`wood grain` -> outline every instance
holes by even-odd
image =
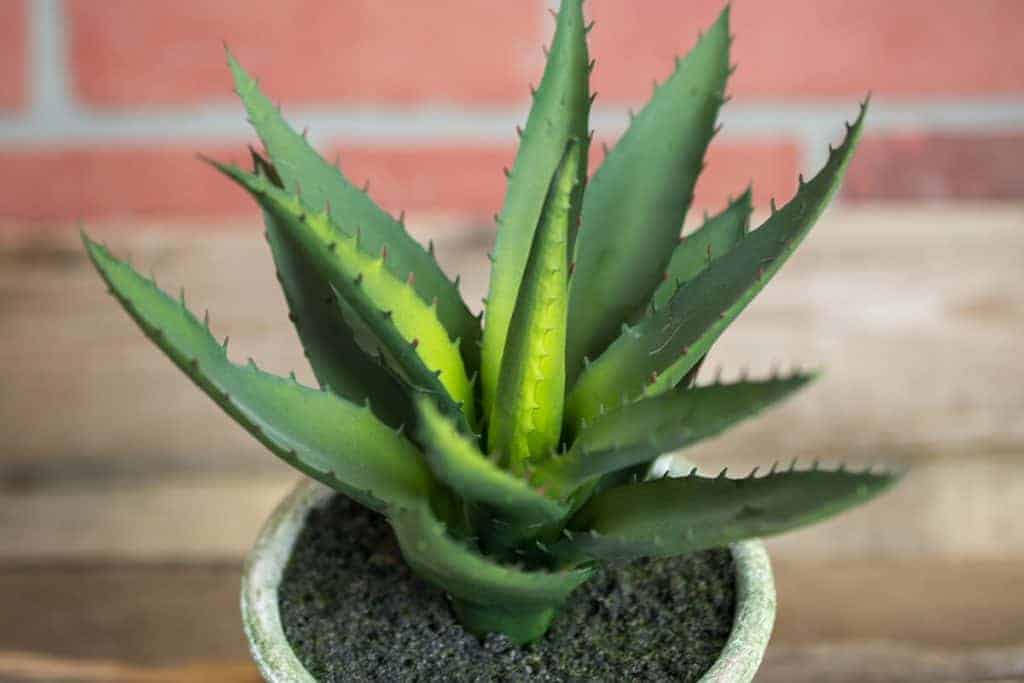
[[[1024,677],[1024,646],[960,649],[922,647],[915,644],[896,644],[887,642],[856,641],[852,642],[830,642],[807,646],[770,648],[757,678],[758,683],[899,683],[976,682],[987,681],[991,683],[1019,681]]]
[[[855,641],[799,647],[770,648],[757,678],[758,683],[910,683],[952,681],[967,683],[1019,683],[1024,675],[1020,648],[988,648],[965,651],[938,650],[885,643]],[[252,664],[244,660],[196,662],[166,667],[137,666],[113,660],[75,659],[56,658],[38,654],[0,651],[0,683],[25,683],[31,681],[75,683],[257,683],[262,680]]]
[[[1024,289],[1019,284],[1024,254],[1024,206],[959,205],[930,208],[839,209],[829,213],[793,260],[716,346],[705,379],[721,364],[728,379],[747,366],[755,376],[767,374],[775,363],[826,367],[825,379],[784,406],[686,454],[712,470],[726,464],[739,470],[795,457],[860,463],[887,461],[914,465],[904,485],[886,498],[840,519],[772,542],[780,559],[1021,557],[1024,553],[1024,526],[1018,523],[1024,484],[1024,372],[1017,341],[1024,324]],[[0,248],[0,424],[5,429],[0,461],[0,559],[98,557],[154,560],[239,557],[293,475],[218,411],[144,338],[106,294],[71,234],[62,232],[8,232]],[[270,370],[311,379],[289,325],[257,225],[231,226],[174,225],[104,226],[93,230],[173,292],[184,281],[194,310],[210,309],[216,333],[230,336],[233,357],[252,356]],[[462,273],[467,299],[477,305],[486,285],[485,253],[492,235],[473,226],[446,222],[415,225],[418,234],[432,237],[448,271]]]
[[[105,480],[94,480],[73,486],[66,482],[62,488],[6,492],[0,511],[0,565],[7,562],[55,560],[78,557],[116,561],[192,561],[240,559],[251,546],[265,517],[293,484],[296,474],[283,467],[280,477],[235,477],[222,474]]]
[[[246,649],[239,608],[241,565],[237,563],[209,564],[139,564],[92,562],[84,563],[34,563],[0,568],[0,593],[3,597],[4,620],[0,621],[0,650],[43,653],[61,658],[115,660],[137,665],[170,666],[189,660],[245,659]]]
[[[868,641],[925,645],[934,650],[967,650],[989,646],[1019,648],[1024,642],[1024,573],[1018,560],[962,560],[941,562],[924,560],[858,560],[842,562],[811,562],[796,560],[775,560],[774,565],[779,600],[778,615],[773,641],[788,646],[810,646],[821,642]]]
[[[115,660],[102,660],[89,657],[78,659],[59,658],[36,653],[10,652],[0,651],[0,682],[25,683],[32,681],[44,681],[48,683],[259,683],[263,680],[252,663],[244,660],[234,661],[197,662],[165,667],[136,666]]]
[[[1017,563],[988,561],[944,565],[919,562],[862,562],[821,565],[777,563],[780,610],[777,626],[759,681],[802,682],[1013,680],[1024,676],[1024,592]],[[4,600],[4,619],[0,621],[0,681],[239,681],[258,681],[248,661],[238,611],[240,564],[186,565],[82,563],[0,566],[0,593]]]

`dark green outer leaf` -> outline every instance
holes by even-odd
[[[752,209],[750,188],[722,212],[708,219],[699,229],[683,238],[673,251],[663,282],[659,285],[643,313],[663,308],[678,288],[692,279],[714,261],[726,253],[747,233]]]
[[[894,485],[902,475],[890,473],[850,472],[841,469],[837,471],[795,471],[774,472],[762,477],[752,475],[744,479],[708,478],[694,474],[679,478],[667,478],[612,488],[597,495],[579,511],[570,524],[574,540],[562,543],[553,551],[567,557],[587,557],[611,560],[671,556],[722,546],[749,538],[773,535],[828,518],[847,509],[866,502]]]
[[[593,485],[593,490],[589,492],[582,488],[578,495],[585,494],[587,498],[592,493],[623,484],[643,481],[649,477],[652,463],[645,463],[605,475]],[[694,386],[700,370],[707,356],[701,358],[675,388],[690,388]]]
[[[454,596],[477,605],[513,606],[519,608],[553,606],[562,603],[571,592],[589,578],[592,572],[588,568],[560,571],[529,570],[519,569],[500,564],[452,538],[425,504],[417,508],[392,510],[388,515],[394,529],[405,560],[417,574],[436,584]]]
[[[543,77],[537,90],[509,181],[493,256],[482,348],[482,392],[486,415],[491,415],[498,386],[507,334],[530,249],[551,179],[570,139],[575,138],[588,143],[588,119],[590,106],[588,57],[581,0],[563,0]],[[582,149],[583,160],[578,169],[581,189],[587,173],[586,149]]]
[[[400,281],[385,267],[382,258],[364,253],[359,237],[346,235],[337,228],[327,213],[308,211],[293,197],[263,178],[246,173],[233,166],[217,164],[219,169],[249,191],[265,210],[271,213],[288,238],[297,244],[322,277],[343,297],[348,311],[356,313],[363,333],[371,333],[385,359],[413,387],[430,392],[461,410],[469,425],[475,425],[475,396],[458,349],[458,341],[449,339],[447,331],[437,318],[436,309],[422,301],[407,282]]]
[[[535,480],[551,489],[554,495],[564,495],[590,479],[640,464],[649,463],[664,453],[683,448],[721,433],[737,423],[786,398],[809,382],[815,375],[803,374],[787,378],[751,382],[745,381],[692,388],[680,387],[668,393],[629,404],[597,418],[584,428],[568,453],[538,467]]]
[[[594,358],[618,335],[620,324],[648,302],[664,275],[667,262],[677,243],[707,147],[712,139],[729,72],[729,11],[727,7],[710,29],[636,117],[595,174],[584,197],[582,223],[576,244],[574,273],[571,281],[567,364],[570,386],[587,358]]]
[[[310,211],[321,211],[328,207],[338,219],[341,226],[350,236],[361,230],[364,248],[369,253],[387,252],[386,267],[400,280],[406,280],[412,272],[416,292],[428,304],[436,299],[439,319],[452,337],[461,340],[461,352],[468,367],[475,372],[479,367],[479,345],[481,331],[478,318],[469,311],[455,284],[448,279],[432,255],[407,233],[402,223],[386,213],[361,189],[351,184],[337,168],[328,163],[309,145],[304,136],[297,133],[285,122],[279,111],[259,89],[256,82],[229,53],[227,58],[235,80],[235,87],[247,110],[251,122],[263,142],[286,189],[290,192],[300,194],[303,205]]]
[[[861,133],[866,111],[866,102],[855,124],[848,126],[846,139],[840,148],[831,151],[825,167],[808,183],[802,183],[796,197],[780,210],[775,212],[762,227],[749,233],[731,250],[711,264],[676,292],[665,307],[624,332],[597,360],[588,366],[572,390],[566,406],[567,422],[571,428],[598,415],[607,407],[617,406],[644,393],[655,394],[675,386],[787,260],[824,210],[837,190]]]
[[[279,457],[308,475],[374,509],[382,510],[388,505],[417,506],[433,489],[433,480],[416,449],[405,438],[375,418],[368,407],[355,405],[328,392],[307,388],[293,381],[260,371],[253,364],[241,367],[230,362],[224,349],[191,313],[126,264],[113,258],[105,248],[83,237],[89,256],[121,304],[152,341],[204,391],[233,418]]]
[[[267,238],[292,320],[303,346],[307,358],[320,385],[349,400],[360,403],[369,398],[374,414],[394,427],[412,423],[412,406],[399,383],[381,366],[379,361],[366,352],[357,344],[352,331],[337,305],[331,301],[331,287],[318,273],[315,267],[297,246],[289,240],[271,213],[264,211]],[[258,171],[273,182],[274,168],[254,153]]]

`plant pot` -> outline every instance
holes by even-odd
[[[302,481],[278,506],[267,521],[245,563],[242,582],[241,603],[243,623],[252,656],[265,680],[271,683],[314,681],[293,652],[284,634],[278,607],[278,587],[295,543],[310,511],[326,504],[335,492],[311,480]],[[760,664],[771,634],[775,613],[775,589],[768,556],[762,542],[755,540],[732,545],[731,549],[736,569],[736,607],[732,631],[718,658],[701,680],[707,682],[739,682],[752,680]]]

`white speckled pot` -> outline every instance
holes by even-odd
[[[310,510],[324,505],[333,496],[333,491],[309,479],[300,483],[291,494],[280,503],[264,526],[245,564],[242,583],[241,604],[243,622],[253,658],[265,680],[271,683],[290,683],[315,681],[296,657],[284,636],[278,608],[277,588],[297,537]],[[737,607],[733,630],[719,658],[701,680],[706,683],[741,683],[752,680],[760,664],[771,634],[775,617],[776,599],[773,577],[767,553],[761,541],[748,541],[732,546],[737,571]]]

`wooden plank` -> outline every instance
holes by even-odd
[[[1019,682],[1024,674],[1020,648],[995,648],[964,652],[954,652],[871,642],[843,642],[793,648],[770,648],[756,680],[768,683],[887,683],[930,681],[949,681],[1001,683]],[[244,661],[205,662],[163,667],[138,666],[110,660],[56,658],[30,653],[0,653],[0,681],[84,683],[257,683],[262,680],[252,663]]]
[[[179,666],[161,667],[148,667],[136,666],[113,660],[100,660],[92,658],[72,659],[50,657],[33,653],[7,652],[0,651],[0,681],[17,681],[23,683],[31,681],[44,681],[49,683],[259,683],[263,680],[253,664],[245,661],[188,663]]]
[[[68,558],[96,558],[150,560],[238,560],[248,550],[265,518],[299,476],[282,465],[280,476],[208,475],[200,471],[187,476],[93,478],[7,489],[0,511],[0,562]],[[780,560],[797,559],[813,561],[902,558],[926,558],[936,562],[964,557],[1021,559],[1024,554],[1024,525],[1019,524],[1019,509],[1010,502],[1024,500],[1024,478],[1019,467],[985,455],[966,459],[945,458],[917,463],[900,487],[882,498],[841,517],[767,541],[773,556]]]
[[[779,563],[776,568],[780,610],[775,634],[759,681],[914,681],[1014,679],[1024,675],[1024,594],[1018,563],[988,561],[939,564],[924,562],[867,562],[827,564]],[[240,566],[236,562],[202,566],[143,564],[55,564],[0,567],[0,586],[5,618],[0,623],[0,680],[52,680],[69,671],[68,681],[251,680],[237,606]]]
[[[766,683],[889,683],[929,681],[947,681],[1002,683],[1019,682],[1024,674],[1019,648],[996,648],[965,652],[953,652],[870,642],[843,642],[793,648],[770,648],[757,679]],[[246,661],[204,662],[165,667],[139,666],[108,660],[54,658],[36,654],[0,652],[0,681],[84,683],[257,683],[262,680],[252,664]]]
[[[824,380],[768,419],[755,421],[720,441],[722,452],[756,444],[761,452],[829,458],[921,460],[939,456],[973,457],[976,453],[1004,455],[1008,462],[1018,462],[1024,448],[1024,364],[1020,363],[1015,342],[1024,321],[1024,291],[1017,285],[1024,259],[1024,209],[992,210],[950,208],[931,211],[851,210],[829,213],[791,262],[716,346],[710,364],[722,363],[727,378],[745,364],[757,371],[775,362],[825,368]]]
[[[241,626],[239,602],[241,567],[238,563],[211,565],[142,565],[109,563],[63,564],[49,563],[0,568],[0,593],[3,597],[4,619],[0,621],[0,651],[39,653],[61,658],[116,660],[131,664],[170,666],[191,660],[245,660],[247,648]]]
[[[970,682],[986,681],[990,683],[1021,681],[1024,676],[1024,646],[968,649],[930,648],[899,643],[858,641],[826,643],[793,647],[770,647],[757,680],[766,683],[853,683]]]
[[[1024,321],[1024,291],[1018,283],[1024,254],[1024,206],[954,206],[925,209],[840,209],[830,212],[782,274],[717,345],[706,377],[721,363],[730,378],[744,365],[763,375],[779,360],[829,368],[824,380],[778,410],[686,454],[704,465],[744,468],[790,458],[914,463],[915,468],[899,492],[839,520],[772,543],[777,556],[787,558],[1019,556],[1024,553],[1024,531],[1007,503],[1024,495],[1024,369],[1014,344]],[[0,423],[6,428],[0,452],[0,489],[13,505],[0,506],[0,557],[239,557],[292,474],[227,419],[148,343],[109,299],[69,233],[7,237],[0,247]],[[232,336],[232,352],[240,361],[250,354],[276,373],[294,369],[309,382],[255,223],[230,228],[155,224],[135,230],[95,229],[172,291],[185,281],[195,309],[210,308],[216,332]],[[417,231],[435,236],[445,266],[463,273],[468,301],[478,302],[487,281],[484,256],[491,234],[455,224],[422,224]]]
[[[0,561],[16,562],[79,558],[118,560],[183,561],[240,560],[253,543],[262,524],[299,475],[285,470],[282,477],[217,477],[163,478],[91,482],[86,486],[5,493],[0,512]]]
[[[925,560],[859,561],[815,563],[787,560],[774,562],[779,608],[773,641],[788,646],[808,646],[823,642],[872,641],[929,645],[934,649],[963,650],[988,646],[1020,648],[1024,641],[1024,574],[1019,561],[1003,559],[937,562]]]
[[[1024,249],[1024,208],[943,207],[935,210],[838,210],[830,212],[782,274],[721,340],[711,361],[727,367],[727,377],[745,366],[766,373],[775,362],[827,367],[825,380],[772,419],[751,424],[735,441],[784,455],[828,453],[844,456],[913,458],[978,451],[1014,456],[1023,452],[1024,432],[1024,372],[1012,343],[1024,317],[1024,292],[1017,286]],[[0,358],[7,374],[0,388],[0,421],[15,426],[2,450],[4,460],[36,461],[39,457],[180,458],[189,466],[209,459],[210,452],[255,466],[245,451],[246,437],[231,429],[141,335],[109,299],[76,245],[64,233],[8,244],[0,253]],[[153,270],[169,290],[187,281],[190,301],[197,310],[210,308],[216,332],[231,336],[233,352],[240,360],[251,355],[272,370],[310,377],[288,324],[263,242],[255,230],[225,230],[199,238],[201,227],[156,225],[149,230],[110,233],[116,252],[133,254],[142,271]],[[438,234],[438,252],[450,270],[462,272],[468,301],[477,303],[485,290],[487,233],[426,226],[419,231]],[[52,419],[58,405],[62,420]]]

